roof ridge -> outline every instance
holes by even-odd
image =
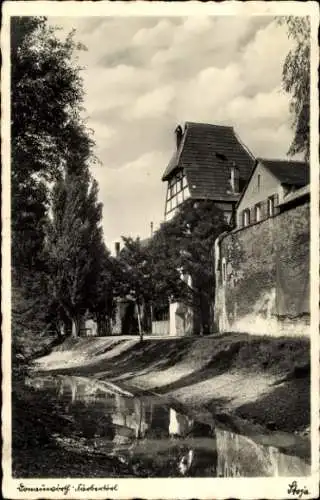
[[[230,125],[224,125],[216,124],[201,122],[186,121],[185,124],[186,129],[189,125],[194,126],[192,125],[200,126],[204,126],[220,128],[234,129],[234,127]]]
[[[256,157],[257,161],[266,162],[290,163],[294,163],[309,164],[309,162],[308,161],[298,160],[285,159],[273,158],[268,158]]]

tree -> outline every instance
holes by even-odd
[[[190,199],[185,202],[172,220],[165,222],[155,234],[150,243],[150,251],[153,256],[152,278],[154,285],[154,295],[156,299],[160,297],[170,297],[174,300],[180,301],[192,307],[196,316],[199,317],[199,329],[196,333],[201,329],[203,333],[209,333],[213,327],[213,307],[215,288],[214,261],[214,243],[219,234],[230,229],[225,220],[223,212],[211,201],[195,201]]]
[[[287,154],[292,156],[302,152],[306,160],[309,160],[310,146],[310,127],[309,123],[310,119],[310,21],[308,17],[295,17],[291,16],[278,19],[280,24],[286,24],[288,35],[294,42],[294,46],[289,52],[286,57],[283,68],[283,78],[282,82],[284,90],[291,95],[290,106],[290,110],[292,118],[292,126],[294,130],[294,136]]]
[[[70,33],[64,42],[58,39],[54,28],[48,26],[45,18],[17,17],[12,19],[11,30],[11,88],[12,98],[11,109],[12,171],[13,179],[21,182],[29,179],[30,175],[38,173],[47,179],[56,178],[56,174],[64,168],[69,150],[75,152],[75,142],[81,139],[76,146],[81,149],[82,157],[84,148],[91,154],[93,144],[80,116],[84,93],[82,80],[80,76],[80,67],[75,63],[77,50],[85,48],[74,42],[74,32]]]
[[[83,158],[93,158],[93,142],[81,116],[83,97],[83,85],[79,75],[80,67],[75,64],[75,52],[84,47],[74,42],[74,33],[70,33],[64,42],[57,39],[54,28],[48,26],[45,17],[14,17],[11,24],[11,152],[12,156],[11,167],[13,202],[12,206],[13,236],[13,263],[16,268],[26,254],[26,244],[32,240],[20,237],[25,223],[20,216],[21,207],[30,190],[37,199],[42,195],[42,204],[47,210],[49,198],[48,182],[56,180],[68,163],[69,172],[72,164],[77,168],[79,155]],[[34,255],[34,248],[30,248],[30,253]],[[71,155],[74,161],[69,161]],[[37,189],[41,192],[36,194]]]
[[[150,313],[151,304],[154,297],[154,282],[152,278],[152,256],[149,250],[148,244],[143,244],[139,238],[135,239],[128,237],[123,237],[124,245],[118,260],[118,266],[114,269],[118,269],[118,281],[117,294],[122,297],[129,297],[134,300],[138,319],[138,326],[141,339],[143,338],[143,332],[151,328]]]
[[[230,229],[224,218],[223,212],[211,201],[202,201],[186,200],[173,219],[162,224],[160,228],[148,242],[143,244],[139,239],[123,238],[125,244],[119,259],[122,269],[122,274],[118,281],[121,285],[118,290],[119,296],[125,296],[132,290],[139,307],[143,305],[145,309],[161,309],[168,306],[170,300],[182,302],[193,309],[195,317],[199,318],[199,329],[196,333],[201,329],[203,333],[208,333],[213,327],[213,308],[215,288],[214,267],[214,242],[218,235]]]
[[[100,224],[102,213],[102,206],[97,200],[98,187],[96,181],[92,180],[87,169],[84,168],[82,173],[77,175],[68,173],[56,183],[53,194],[52,215],[48,230],[47,250],[48,254],[49,282],[52,295],[57,308],[62,310],[72,323],[72,336],[79,336],[82,318],[92,302],[92,297],[96,292],[96,281],[101,267],[100,263],[103,256],[102,230]]]
[[[55,28],[49,27],[45,17],[14,17],[11,21],[11,179],[12,205],[11,215],[12,233],[12,277],[13,299],[13,320],[17,319],[20,325],[30,321],[30,315],[39,316],[39,326],[43,327],[43,311],[49,308],[46,299],[46,257],[44,253],[47,217],[51,201],[50,185],[64,174],[66,166],[75,172],[85,163],[94,160],[93,149],[94,144],[84,121],[81,116],[84,91],[79,67],[76,60],[76,51],[84,47],[74,42],[74,33],[69,34],[64,40],[57,39]],[[28,310],[28,316],[23,312]]]
[[[96,277],[88,308],[89,312],[92,313],[97,324],[98,336],[105,336],[111,333],[111,321],[115,311],[114,294],[115,285],[116,287],[114,268],[114,260],[105,246],[101,241],[101,249],[99,253],[98,258],[94,263],[96,267],[94,274]]]

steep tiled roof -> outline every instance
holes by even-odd
[[[298,161],[284,160],[277,160],[261,159],[257,159],[282,183],[280,184],[285,184],[300,187],[304,186],[309,183],[309,164],[305,162]]]
[[[237,166],[242,184],[247,180],[253,168],[255,160],[252,155],[240,141],[234,131],[233,127],[198,123],[187,122],[181,143],[171,159],[161,179],[166,182],[177,169],[183,169],[186,175],[190,192],[192,198],[222,200],[236,200],[239,196],[227,192],[229,187],[230,169],[232,164]]]

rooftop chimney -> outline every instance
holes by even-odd
[[[115,253],[116,257],[119,257],[120,251],[120,242],[115,242]]]
[[[179,125],[178,125],[175,130],[176,138],[176,145],[177,149],[179,148],[183,135],[182,127]]]

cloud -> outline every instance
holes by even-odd
[[[258,157],[273,158],[285,158],[292,136],[292,132],[287,124],[283,124],[277,127],[264,127],[263,123],[261,123],[259,128],[256,129],[247,127],[242,130],[241,138],[245,143],[249,145],[250,150]]]
[[[155,52],[151,60],[153,67],[159,69],[167,74],[172,74],[176,77],[180,77],[185,78],[201,70],[209,65],[221,68],[224,68],[230,61],[236,61],[239,56],[240,49],[247,44],[254,36],[257,30],[267,25],[272,21],[267,17],[256,17],[248,20],[238,17],[211,17],[193,17],[187,18],[175,29],[174,34],[173,42],[167,47]]]
[[[96,143],[96,154],[99,158],[103,156],[103,152],[105,148],[109,148],[112,144],[116,135],[116,131],[108,125],[98,122],[93,121],[95,120],[90,120],[90,127],[94,132],[93,137]]]
[[[132,45],[137,47],[142,46],[150,46],[158,48],[164,46],[169,46],[172,41],[174,35],[174,31],[175,27],[168,19],[163,19],[158,22],[155,26],[151,27],[144,27],[138,30],[132,39]]]
[[[201,71],[182,88],[177,98],[177,107],[180,115],[184,115],[186,110],[195,118],[200,119],[202,117],[211,115],[210,121],[214,120],[215,111],[222,103],[226,103],[241,93],[244,87],[244,83],[241,77],[241,70],[237,64],[229,64],[226,68],[222,69],[214,67],[207,67]]]
[[[125,164],[120,169],[111,169],[98,167],[94,168],[94,174],[99,183],[100,189],[100,199],[104,202],[103,217],[104,232],[110,248],[115,240],[119,240],[120,236],[127,235],[146,237],[150,235],[150,221],[157,223],[162,217],[164,210],[165,184],[161,182],[159,176],[167,159],[165,153],[157,151],[149,151],[138,158]]]
[[[159,88],[156,88],[145,94],[139,97],[133,105],[131,110],[124,115],[130,119],[153,118],[160,116],[167,111],[169,107],[175,96],[175,90],[172,85],[167,85]]]
[[[288,96],[280,91],[283,61],[291,45],[284,27],[279,27],[271,16],[240,16],[182,17],[142,17],[56,18],[55,24],[62,24],[66,32],[76,27],[78,40],[87,45],[88,51],[79,53],[79,63],[87,67],[83,73],[86,96],[84,104],[87,110],[88,123],[95,131],[98,155],[104,167],[93,167],[100,186],[100,197],[104,204],[104,224],[106,240],[110,241],[130,232],[144,236],[148,233],[150,220],[159,223],[163,214],[165,186],[161,181],[161,176],[174,147],[173,131],[176,125],[185,121],[199,121],[232,125],[242,140],[256,156],[285,156],[292,137],[290,122]]]
[[[253,87],[258,91],[262,91],[269,90],[279,85],[282,77],[282,69],[284,61],[286,55],[292,47],[292,43],[287,36],[284,28],[279,26],[274,21],[267,26],[257,32],[253,41],[244,50],[241,62],[246,79],[247,85]]]

